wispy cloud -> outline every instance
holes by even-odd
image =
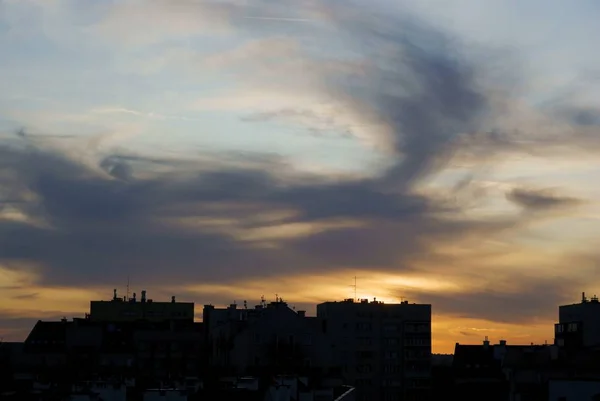
[[[520,188],[516,188],[507,193],[507,198],[513,202],[529,210],[542,210],[562,208],[579,204],[581,200],[576,198],[558,195],[555,191],[549,190],[539,190]]]
[[[97,114],[125,114],[134,116],[147,118],[164,120],[171,119],[175,120],[192,121],[198,121],[198,119],[178,115],[174,115],[164,114],[152,112],[146,112],[119,107],[106,107],[92,110],[91,112]]]

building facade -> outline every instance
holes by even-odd
[[[404,400],[408,401],[429,399],[431,374],[431,305],[421,304],[410,304],[406,301],[398,304],[387,304],[376,301],[346,299],[341,302],[328,302],[317,305],[317,316],[322,322],[324,332],[334,341],[334,359],[342,366],[344,380],[356,388],[358,400],[389,401]]]
[[[203,314],[211,366],[228,371],[233,374],[256,374],[267,369],[274,369],[281,373],[314,373],[327,374],[336,369],[333,358],[333,345],[328,337],[323,333],[320,321],[316,318],[306,316],[303,311],[293,311],[284,301],[279,300],[269,303],[263,302],[251,309],[238,307],[235,303],[226,308],[216,308],[211,305],[205,305]]]
[[[600,347],[600,303],[597,297],[593,296],[591,299],[587,299],[584,292],[580,303],[559,306],[559,322],[555,324],[555,345],[561,347],[574,349],[581,348],[585,348]]]

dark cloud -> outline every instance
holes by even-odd
[[[63,139],[72,138],[76,137],[74,135],[62,134],[53,135],[49,134],[32,134],[27,130],[23,127],[22,127],[18,129],[17,129],[15,133],[16,136],[22,138],[27,138],[50,139]]]
[[[561,196],[550,190],[541,190],[518,188],[516,188],[507,193],[507,199],[524,208],[527,210],[536,211],[542,211],[552,209],[562,208],[575,205],[581,202],[582,200],[572,197]]]
[[[34,317],[28,317],[31,315],[31,311],[12,310],[4,310],[0,312],[0,341],[10,342],[15,341],[24,341],[27,336],[38,320],[42,319],[48,321],[57,321],[64,317],[70,318],[73,317],[82,317],[82,313],[76,312],[66,313],[68,312],[47,312],[44,316]]]
[[[600,109],[582,109],[580,110],[572,110],[569,114],[570,119],[577,125],[586,126],[600,126]]]
[[[466,289],[460,293],[443,294],[439,293],[416,294],[413,296],[423,302],[432,303],[435,307],[435,312],[439,314],[464,318],[480,319],[511,324],[528,324],[556,319],[558,306],[573,303],[576,299],[585,280],[546,277],[526,276],[514,273],[510,280],[514,285],[509,289],[501,285],[494,289],[493,285],[475,291]]]
[[[398,187],[410,187],[418,181],[443,167],[452,155],[460,135],[481,130],[482,119],[488,110],[488,100],[484,91],[478,87],[476,69],[461,53],[451,40],[442,33],[415,19],[379,14],[350,13],[346,11],[340,15],[350,20],[333,17],[332,21],[348,39],[348,44],[369,59],[370,64],[363,68],[363,74],[354,73],[345,77],[327,77],[325,86],[352,109],[356,115],[367,115],[365,122],[376,122],[385,124],[391,136],[392,145],[398,154],[398,162],[387,173],[384,183]]]
[[[121,180],[74,162],[53,152],[31,147],[1,147],[0,158],[4,180],[2,190],[16,200],[19,209],[36,221],[45,221],[46,225],[8,220],[0,222],[0,259],[14,265],[19,261],[42,266],[46,283],[75,285],[120,282],[126,274],[148,277],[151,281],[179,283],[183,280],[224,281],[254,277],[358,267],[386,269],[399,264],[405,269],[410,269],[409,259],[435,253],[435,244],[453,237],[487,233],[491,236],[500,224],[465,220],[457,221],[442,218],[437,215],[450,209],[432,199],[409,193],[386,192],[379,189],[377,183],[369,180],[330,182],[305,177],[291,182],[279,179],[261,168],[177,172],[152,178]],[[296,238],[280,238],[268,247],[262,240],[242,240],[209,224],[193,227],[181,223],[187,220],[200,219],[211,220],[234,219],[237,229],[267,228],[282,223],[322,223],[351,219],[357,223],[353,226],[322,231]],[[264,223],[255,217],[275,211],[293,211],[292,215]]]
[[[39,297],[39,293],[25,293],[27,294],[22,294],[16,295],[13,297],[14,299],[23,300],[35,299]]]

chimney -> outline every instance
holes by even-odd
[[[116,301],[118,297],[117,296],[117,289],[114,289],[113,292],[113,300]]]
[[[142,290],[141,295],[141,302],[144,303],[146,302],[146,290]]]
[[[306,317],[306,311],[302,310],[298,310],[300,311],[297,311],[298,316],[303,318]]]
[[[171,301],[171,303],[175,303],[176,301],[176,300],[175,296],[172,296]]]
[[[485,340],[483,342],[483,347],[487,349],[489,347],[490,343],[488,337],[489,336],[485,336]]]
[[[506,340],[500,340],[499,343],[500,346],[506,346]]]
[[[588,301],[587,300],[585,296],[585,292],[582,292],[582,301],[580,302],[584,303]]]
[[[132,302],[135,303],[136,301],[136,295],[137,297],[136,293],[133,293],[133,295]]]

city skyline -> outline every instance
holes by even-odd
[[[108,299],[116,286],[123,296],[129,276],[132,288],[148,290],[152,297],[225,305],[248,298],[280,296],[302,310],[318,303],[354,297],[354,276],[358,280],[357,297],[393,303],[402,299],[432,305],[433,353],[450,352],[456,343],[479,343],[484,336],[525,344],[552,341],[557,306],[576,302],[582,290],[591,296],[600,284],[595,278],[600,257],[595,229],[600,211],[594,177],[600,173],[600,70],[594,39],[600,32],[596,19],[600,8],[595,2],[456,0],[390,1],[266,1],[144,1],[0,0],[0,127],[0,338],[21,340],[33,322],[82,315],[92,299]]]

